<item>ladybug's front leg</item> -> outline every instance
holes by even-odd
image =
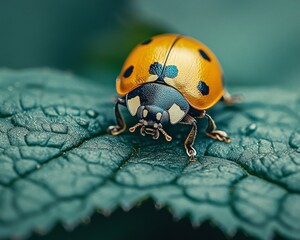
[[[182,121],[178,123],[183,124],[192,125],[192,128],[186,140],[185,141],[184,145],[186,150],[187,155],[190,157],[190,162],[195,161],[196,151],[193,147],[194,141],[196,137],[197,129],[197,123],[196,119],[195,119],[191,116],[187,114],[182,120]]]
[[[225,132],[226,131],[216,130],[216,125],[214,121],[211,116],[206,113],[205,114],[206,119],[207,117],[208,123],[206,130],[206,135],[207,135],[212,138],[217,139],[220,141],[230,142],[231,141],[230,137],[228,137],[227,133]]]
[[[126,106],[126,102],[125,98],[118,98],[118,99],[115,106],[115,114],[117,125],[111,126],[109,126],[108,130],[110,134],[115,135],[117,135],[121,133],[126,129],[126,125],[124,120],[119,110],[119,104]]]

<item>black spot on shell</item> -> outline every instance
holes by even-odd
[[[168,65],[170,66],[166,66],[165,69],[165,77],[172,78],[173,78],[177,77],[178,73],[178,68],[174,65]]]
[[[146,45],[150,43],[151,41],[152,43],[152,39],[150,39],[152,38],[148,39],[142,42],[141,45]]]
[[[149,72],[150,74],[160,76],[162,72],[163,68],[162,64],[158,63],[159,62],[154,62],[154,63],[150,65]]]
[[[202,57],[206,60],[210,62],[211,60],[209,56],[201,49],[200,48],[199,52]]]
[[[208,95],[209,93],[209,87],[205,82],[201,81],[200,81],[198,85],[198,88],[202,95]]]
[[[134,67],[134,66],[131,65],[131,66],[127,68],[123,74],[123,77],[127,78],[130,77],[131,73],[132,74]]]

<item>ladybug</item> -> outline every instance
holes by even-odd
[[[151,38],[139,44],[130,54],[124,64],[120,74],[116,80],[116,90],[121,97],[117,100],[115,107],[115,114],[117,125],[108,127],[109,132],[113,135],[117,135],[121,133],[127,128],[119,110],[119,105],[126,106],[131,115],[138,118],[138,123],[128,129],[133,133],[139,126],[141,135],[151,135],[154,139],[158,139],[161,133],[167,141],[171,141],[172,137],[163,128],[169,124],[186,124],[191,126],[191,130],[186,139],[184,144],[187,154],[192,162],[195,159],[196,151],[193,146],[197,131],[197,122],[195,118],[205,118],[209,121],[205,132],[208,136],[221,141],[230,142],[230,138],[226,132],[216,129],[216,125],[211,116],[206,113],[206,110],[210,108],[220,100],[228,104],[232,104],[240,100],[239,98],[231,96],[223,87],[222,75],[222,69],[218,60],[211,50],[204,44],[192,38],[174,34],[163,34]]]

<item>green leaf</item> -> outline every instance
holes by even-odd
[[[107,214],[120,206],[128,210],[138,202],[150,197],[161,207],[167,206],[176,217],[181,218],[188,215],[195,226],[208,219],[214,222],[228,235],[233,235],[238,228],[251,235],[267,240],[276,232],[283,236],[297,239],[300,234],[300,140],[299,111],[300,99],[298,93],[287,92],[281,89],[265,88],[242,88],[234,90],[243,94],[245,98],[244,103],[231,108],[218,105],[210,111],[220,129],[227,131],[233,139],[229,144],[210,139],[203,134],[206,121],[199,120],[200,128],[195,147],[198,151],[197,162],[189,163],[182,144],[189,131],[189,126],[179,126],[168,129],[174,140],[169,144],[162,139],[156,140],[127,132],[118,136],[111,136],[106,133],[107,126],[114,123],[113,106],[115,91],[113,87],[77,78],[69,74],[46,70],[30,70],[17,72],[2,70],[0,76],[0,237],[27,236],[32,230],[47,231],[59,221],[66,225],[73,225],[79,223],[81,219],[91,216],[96,209]],[[124,109],[128,127],[137,121],[130,117]]]

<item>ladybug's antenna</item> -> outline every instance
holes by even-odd
[[[158,129],[163,135],[164,135],[166,140],[169,141],[173,140],[172,139],[172,137],[165,132],[160,126]]]
[[[132,127],[130,128],[129,129],[130,132],[133,132],[137,129],[135,128],[139,128],[138,127],[143,125],[143,123],[140,123],[140,122],[136,124]]]

